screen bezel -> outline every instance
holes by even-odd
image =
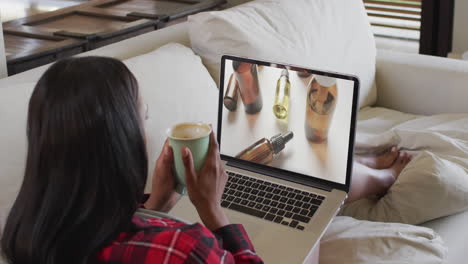
[[[224,108],[223,103],[225,80],[225,60],[235,60],[260,65],[281,68],[285,68],[293,70],[305,70],[310,73],[332,77],[336,78],[349,80],[354,82],[352,108],[348,152],[348,156],[346,174],[346,180],[344,184],[326,180],[312,176],[286,170],[239,159],[228,155],[221,154],[221,158],[229,163],[235,163],[237,167],[247,170],[256,172],[260,172],[265,175],[309,186],[326,186],[332,189],[337,189],[342,190],[348,193],[350,187],[353,164],[353,159],[357,110],[358,106],[359,90],[359,80],[356,76],[327,71],[316,70],[288,64],[273,62],[269,62],[248,58],[229,55],[223,55],[221,59],[221,65],[219,89],[218,114],[217,137],[220,154],[221,150],[222,116]]]

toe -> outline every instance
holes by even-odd
[[[411,159],[412,158],[410,154],[409,153],[405,153],[405,159],[406,163],[410,163],[409,162]]]
[[[387,154],[384,154],[385,160],[385,161],[380,164],[380,169],[383,168],[387,168],[391,166],[399,156],[400,153],[399,152],[398,148],[395,146],[394,146],[390,149],[391,150],[385,153]]]
[[[405,159],[405,155],[406,156],[404,152],[400,153],[400,154],[398,158],[399,163],[404,163]]]

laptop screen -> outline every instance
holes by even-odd
[[[351,131],[353,124],[352,120],[353,104],[357,91],[356,78],[344,75],[314,71],[303,68],[224,56],[223,61],[222,84],[223,98],[220,116],[222,131],[220,139],[220,151],[223,155],[266,166],[276,168],[341,184],[346,184],[348,159],[351,154],[350,143],[353,139]]]

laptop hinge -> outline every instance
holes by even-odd
[[[241,164],[234,161],[230,161],[225,165],[256,173],[262,174],[283,180],[311,187],[320,189],[326,191],[331,192],[333,188],[317,182],[313,182],[309,179],[305,179],[298,177],[293,176],[289,176],[284,173],[277,172],[269,170],[251,166],[245,164]]]

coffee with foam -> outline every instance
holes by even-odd
[[[176,125],[170,129],[169,133],[168,133],[170,137],[177,139],[193,139],[200,138],[206,136],[210,134],[211,130],[210,126],[200,123],[184,123]]]
[[[202,167],[207,156],[210,143],[211,126],[201,123],[182,123],[173,126],[167,130],[168,141],[173,151],[174,165],[176,172],[175,174],[177,183],[176,192],[182,194],[186,194],[185,170],[185,166],[182,160],[182,149],[188,148],[191,152],[195,170],[198,172]]]

